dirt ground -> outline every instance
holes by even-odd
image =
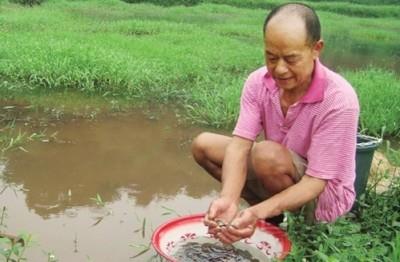
[[[383,153],[379,152],[380,151],[375,151],[373,160],[371,166],[369,181],[369,183],[375,183],[378,181],[377,191],[381,192],[388,188],[393,177],[395,176],[399,176],[400,174],[400,167],[398,166],[393,166],[388,160]]]

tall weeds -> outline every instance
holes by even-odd
[[[88,96],[100,96],[112,99],[126,99],[135,103],[176,103],[186,111],[189,121],[218,127],[231,128],[236,120],[241,89],[248,74],[264,64],[263,57],[262,25],[265,15],[265,10],[241,9],[224,5],[204,4],[193,7],[180,6],[165,8],[159,6],[143,4],[128,4],[118,0],[96,1],[49,1],[37,8],[22,8],[9,4],[3,4],[0,28],[0,91],[16,95],[30,93],[79,92]],[[395,54],[399,51],[398,47],[400,22],[391,18],[363,19],[321,12],[323,24],[327,58],[348,60],[345,50],[349,50],[353,59],[371,57],[371,63],[383,64],[396,63]],[[398,135],[399,127],[398,111],[400,99],[385,100],[397,96],[397,77],[386,70],[371,67],[359,71],[342,70],[359,92],[362,110],[361,127],[371,134],[380,134],[384,125],[387,135]]]
[[[398,250],[400,229],[400,178],[394,178],[388,190],[382,193],[378,193],[375,188],[368,188],[365,195],[361,199],[359,209],[354,213],[341,218],[332,224],[325,224],[305,225],[303,215],[288,215],[288,231],[290,239],[293,241],[293,249],[289,256],[285,261],[296,261],[300,258],[311,261],[397,261],[392,258],[398,258],[399,254]]]

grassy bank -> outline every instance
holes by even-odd
[[[261,25],[265,14],[263,10],[243,9],[221,5],[205,4],[189,8],[180,6],[169,8],[143,4],[132,5],[115,0],[103,1],[49,1],[39,7],[27,8],[7,3],[1,4],[0,29],[0,64],[1,92],[4,97],[41,93],[64,92],[79,92],[88,96],[99,96],[112,100],[119,99],[128,100],[132,104],[146,102],[150,103],[173,102],[181,105],[190,121],[220,127],[231,128],[235,121],[238,110],[238,101],[243,83],[249,72],[263,65]],[[400,27],[400,21],[392,19],[362,19],[321,12],[327,45],[326,56],[340,57],[339,53],[354,46],[367,48],[365,52],[389,58],[398,51],[399,34],[394,34]],[[397,90],[399,85],[395,75],[382,70],[370,69],[355,72],[342,68],[359,92],[363,107],[362,128],[373,134],[380,134],[383,125],[387,134],[396,135],[399,130],[399,103]],[[389,82],[391,89],[371,97],[370,93]],[[374,82],[366,81],[364,76],[371,72],[379,72],[380,77],[369,78]],[[371,117],[377,115],[376,107],[369,104],[375,104],[388,115],[384,117]],[[356,30],[349,31],[348,23]],[[394,103],[386,104],[387,98]],[[358,54],[351,53],[356,59]],[[358,55],[363,56],[364,49]]]
[[[310,0],[306,1],[301,1],[301,2],[309,5],[319,10],[352,16],[365,17],[394,17],[392,18],[400,17],[400,7],[399,5],[400,1],[396,0],[386,0],[382,1],[374,0],[359,0],[355,1],[343,0],[330,1],[324,0]],[[270,9],[275,7],[284,2],[283,0],[268,0],[270,1],[256,0],[245,1],[237,0],[122,0],[129,3],[145,3],[143,2],[151,3],[163,6],[183,5],[190,6],[197,5],[203,3],[208,3],[221,4],[239,7],[241,8],[260,9]]]
[[[376,17],[374,18],[383,17],[394,17],[392,18],[400,17],[400,6],[394,1],[387,1],[385,5],[380,1],[367,1],[366,5],[363,0],[356,3],[349,1],[300,1],[313,7],[318,10],[330,12],[352,16],[365,17]],[[272,0],[268,1],[258,0],[245,1],[237,0],[205,0],[202,2],[222,4],[230,5],[243,8],[251,8],[270,9],[277,6],[286,1],[278,0]]]
[[[290,237],[294,244],[291,254],[285,261],[297,261],[301,258],[307,261],[330,261],[334,262],[345,261],[399,261],[400,257],[399,255],[400,245],[399,239],[400,235],[400,179],[396,178],[393,182],[388,191],[381,193],[377,193],[375,186],[370,186],[367,191],[365,196],[361,199],[359,213],[355,212],[357,216],[349,215],[338,220],[333,224],[318,224],[309,226],[304,224],[304,217],[289,215],[288,224],[288,230]]]
[[[400,82],[398,77],[394,73],[372,68],[359,71],[347,71],[343,73],[347,78],[355,87],[358,93],[361,107],[360,118],[360,129],[377,136],[383,133],[390,134],[397,137],[400,136],[399,124],[400,118],[400,110],[398,102],[400,98]]]

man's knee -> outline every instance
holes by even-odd
[[[209,146],[211,133],[205,132],[204,132],[200,134],[192,141],[191,148],[192,154],[196,161],[198,162],[202,160],[206,155],[205,152]]]
[[[253,169],[257,175],[277,175],[287,173],[290,166],[289,166],[291,161],[288,157],[288,153],[286,149],[281,145],[275,142],[271,141],[263,141],[254,145],[252,150],[251,157],[251,161]]]

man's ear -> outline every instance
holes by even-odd
[[[319,40],[314,44],[313,49],[313,55],[314,59],[318,58],[320,55],[323,49],[324,45],[324,41],[321,39]]]

